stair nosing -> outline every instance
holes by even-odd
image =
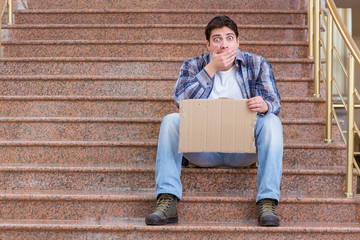
[[[87,122],[120,123],[160,123],[163,118],[159,117],[147,117],[143,118],[137,117],[0,117],[0,123],[7,122],[76,122],[74,123],[81,122]],[[298,118],[294,119],[290,118],[284,118],[280,117],[282,124],[290,125],[296,125],[300,124],[309,125],[325,124],[325,118],[311,118],[313,119],[305,118]]]
[[[0,146],[4,147],[6,146],[17,147],[21,146],[22,147],[26,146],[27,147],[31,146],[33,147],[37,146],[56,147],[157,147],[157,139],[150,139],[148,140],[138,140],[116,141],[64,141],[58,140],[60,141],[23,141],[19,140],[15,141],[14,140],[10,141],[3,141],[5,140],[0,141]]]
[[[160,57],[12,57],[8,58],[0,58],[0,62],[177,62],[182,63],[190,58],[180,57],[175,58],[175,57],[170,58]],[[306,58],[266,58],[271,63],[284,63],[313,64],[313,60]]]
[[[0,117],[0,123],[7,122],[32,122],[30,123],[38,122],[45,123],[43,122],[60,123],[68,122],[75,123],[81,123],[85,122],[98,123],[160,123],[162,120],[162,118],[150,117],[141,118],[139,117]]]
[[[22,146],[35,146],[58,147],[111,147],[157,147],[157,139],[150,139],[148,140],[144,140],[108,141],[8,141],[0,140],[0,146],[4,147],[7,146],[17,147]],[[319,143],[315,142],[311,143],[288,143],[284,142],[284,149],[328,149],[343,150],[347,148],[344,144],[336,143]]]
[[[124,202],[143,201],[154,201],[154,189],[148,190],[139,189],[141,190],[120,190],[118,191],[114,190],[110,192],[108,191],[86,191],[88,192],[72,190],[41,190],[33,191],[30,193],[24,193],[24,190],[0,191],[0,201],[12,201],[16,200],[31,201],[35,200],[40,201],[91,201],[95,202],[100,201],[120,201]],[[188,192],[184,192],[182,199],[183,202],[249,202],[249,201],[253,202],[254,198],[253,194],[234,196],[228,196],[222,192],[220,197],[218,192],[201,192],[201,194],[197,194]],[[305,196],[302,194],[295,196],[286,196],[286,194],[280,198],[281,203],[287,203],[294,204],[292,203],[310,204],[312,203],[333,204],[359,203],[360,199],[358,197],[352,198],[345,198],[347,197],[338,195],[329,197],[320,195],[318,196]]]
[[[40,164],[36,165],[32,164],[16,164],[12,165],[8,164],[0,164],[0,172],[38,172],[55,173],[53,172],[62,173],[136,173],[155,173],[155,166],[146,166],[136,167],[111,165],[105,166],[100,166],[78,165],[74,166],[66,165],[58,165]],[[302,175],[300,176],[309,175],[345,175],[346,171],[345,166],[335,166],[318,167],[318,169],[307,168],[303,167],[296,169],[292,166],[285,165],[283,169],[283,175]],[[258,169],[252,168],[183,168],[182,171],[185,174],[189,173],[204,174],[237,174],[241,173],[251,175],[255,175]]]
[[[204,46],[204,41],[200,40],[186,40],[188,41],[180,40],[141,40],[143,41],[137,40],[25,40],[23,41],[3,41],[2,44],[3,46],[10,45],[120,45],[118,44],[127,45],[161,45],[165,44],[170,45],[199,45]],[[294,46],[299,46],[308,47],[308,41],[240,41],[238,45],[249,45],[282,46],[284,45],[293,47]]]
[[[25,80],[34,81],[47,81],[45,80],[54,81],[62,81],[66,80],[73,81],[84,81],[88,80],[90,81],[94,80],[98,81],[108,81],[106,80],[115,81],[117,80],[122,81],[143,81],[150,80],[154,81],[157,80],[161,81],[163,80],[172,81],[176,81],[179,75],[171,76],[156,77],[152,76],[113,76],[115,77],[110,76],[88,75],[11,75],[1,76],[0,74],[0,81],[13,81],[20,80],[27,81]],[[283,77],[275,79],[278,82],[314,82],[314,78],[304,77],[289,77],[287,78]]]
[[[11,223],[7,222],[0,222],[0,229],[7,230],[27,230],[32,231],[36,230],[51,231],[73,231],[80,232],[89,231],[93,232],[120,231],[131,232],[135,231],[142,232],[179,232],[183,233],[190,232],[212,232],[231,233],[235,232],[240,233],[256,233],[256,232],[269,234],[274,233],[334,233],[339,234],[344,233],[360,233],[360,226],[351,222],[346,224],[330,226],[328,222],[323,222],[324,226],[303,226],[299,221],[297,226],[290,222],[288,226],[284,221],[281,226],[274,228],[266,228],[258,226],[255,222],[250,225],[244,224],[240,224],[237,222],[205,222],[190,222],[152,227],[146,226],[144,220],[145,219],[135,219],[138,223],[133,226],[126,225],[128,218],[122,221],[118,221],[113,224],[106,223],[106,220],[96,220],[95,218],[91,221],[90,219],[80,220],[65,220],[67,221],[45,220],[43,224],[38,220],[33,223],[29,223],[29,220],[15,221]]]
[[[126,13],[162,13],[193,14],[203,13],[208,14],[220,13],[235,14],[292,14],[307,15],[308,13],[307,9],[296,10],[274,9],[255,9],[242,9],[238,10],[228,9],[35,9],[15,10],[14,13],[21,14],[63,14],[65,13],[70,14],[79,13],[83,13],[90,14],[88,13],[99,14],[103,14]]]
[[[286,222],[283,222],[281,226],[274,228],[266,228],[257,226],[255,222],[250,225],[246,224],[240,224],[237,222],[205,222],[190,222],[152,227],[146,226],[144,220],[145,219],[137,219],[137,224],[133,226],[126,225],[126,218],[122,221],[118,221],[113,224],[105,223],[106,220],[94,220],[87,219],[82,221],[76,220],[67,220],[56,224],[56,221],[43,220],[47,223],[38,223],[41,221],[36,221],[36,223],[29,223],[29,220],[23,220],[23,223],[0,223],[0,229],[7,230],[28,230],[32,231],[36,230],[53,231],[75,231],[80,232],[89,231],[93,232],[120,231],[131,232],[135,231],[144,232],[179,232],[183,233],[192,232],[212,232],[231,233],[235,232],[240,233],[278,233],[338,233],[360,233],[360,226],[358,225],[354,226],[354,223],[338,225],[330,226],[328,222],[323,222],[324,226],[303,226],[299,221],[295,227],[292,222],[287,226]]]
[[[0,96],[0,101],[169,101],[173,102],[174,98],[171,96],[158,97],[160,96],[153,97],[151,96],[145,96],[140,97],[136,96],[48,96]],[[312,97],[283,97],[280,102],[319,102],[321,103],[326,101],[323,97],[318,98]]]
[[[0,101],[174,101],[173,97],[152,97],[122,96],[48,96],[44,95],[46,96],[0,96]]]
[[[15,24],[13,25],[2,25],[1,28],[4,29],[38,29],[61,28],[59,29],[68,28],[85,28],[83,29],[90,28],[197,28],[204,29],[206,26],[206,24]],[[267,29],[271,28],[278,29],[278,28],[283,29],[301,29],[305,30],[309,27],[306,25],[302,25],[298,24],[294,25],[290,25],[282,24],[284,25],[276,24],[272,25],[264,24],[243,24],[238,26],[238,29],[245,29],[249,28],[260,29]]]

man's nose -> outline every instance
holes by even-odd
[[[226,41],[223,41],[221,47],[223,49],[229,48],[228,47],[228,45]]]

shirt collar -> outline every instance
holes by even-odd
[[[240,66],[241,62],[244,66],[244,57],[242,53],[238,48],[237,51],[236,56],[235,63],[239,68]]]

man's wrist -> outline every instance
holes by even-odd
[[[265,101],[264,100],[265,106],[265,110],[261,113],[263,114],[267,114],[268,110],[269,110],[269,106],[267,102]]]
[[[208,63],[210,64],[206,65],[204,69],[211,78],[213,78],[217,71],[210,65],[212,63]]]

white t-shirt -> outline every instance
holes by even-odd
[[[243,99],[239,84],[236,80],[236,76],[238,68],[234,63],[234,66],[230,69],[226,71],[219,71],[215,74],[213,88],[208,99],[228,98],[233,99]]]

